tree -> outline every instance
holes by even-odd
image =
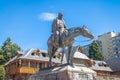
[[[4,57],[2,52],[2,48],[0,46],[0,65],[4,64],[5,60],[4,62]]]
[[[13,45],[12,43],[12,48],[11,53],[12,51],[12,56],[13,58],[16,54],[16,51],[21,51],[21,49],[18,45],[14,43]]]
[[[7,38],[5,42],[4,42],[2,47],[2,51],[4,58],[5,62],[9,61],[9,60],[15,56],[16,51],[20,51],[21,49],[18,45],[14,43],[13,45],[10,38]]]
[[[104,58],[100,50],[96,41],[93,41],[90,47],[89,48],[89,58],[93,59],[94,60],[103,60]]]
[[[5,78],[5,70],[3,65],[0,65],[0,80],[4,80]]]
[[[12,43],[10,38],[7,38],[5,42],[4,42],[2,47],[0,47],[0,80],[4,80],[5,78],[5,70],[3,65],[5,65],[3,64],[9,61],[9,60],[15,56],[16,51],[20,51],[21,49],[17,44],[13,43]]]

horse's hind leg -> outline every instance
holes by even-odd
[[[72,46],[69,46],[69,49],[67,62],[69,64],[71,60],[70,61],[70,57]]]
[[[52,55],[50,50],[48,50],[49,58],[49,67],[53,66],[52,65]]]
[[[64,55],[64,53],[65,49],[63,47],[62,52],[61,64],[62,64],[63,59]]]

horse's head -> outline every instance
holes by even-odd
[[[94,38],[94,36],[83,24],[82,31],[82,35],[85,37],[92,39]]]

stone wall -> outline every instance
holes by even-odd
[[[120,76],[114,76],[110,75],[112,76],[98,76],[97,75],[96,80],[120,80]]]
[[[68,79],[68,73],[66,72],[61,72],[57,73],[46,74],[40,75],[42,74],[38,75],[32,76],[28,79],[31,80],[71,80],[73,79]]]
[[[38,75],[35,75],[30,77],[29,80],[94,80],[95,79],[94,75],[86,73],[80,72],[72,72],[65,71],[61,72],[48,74],[44,74],[40,75],[42,74]]]
[[[62,65],[64,66],[49,68],[42,70],[39,72],[35,74],[30,76],[28,80],[93,80],[95,78],[96,74],[97,73],[92,70],[88,68],[84,67],[79,67],[72,65]],[[89,70],[90,71],[85,71],[85,69]]]

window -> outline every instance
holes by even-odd
[[[30,62],[30,67],[35,68],[37,68],[37,63],[35,62]]]
[[[42,63],[39,63],[39,69],[40,69],[44,68],[42,67]]]
[[[118,54],[118,52],[115,53]]]
[[[115,38],[112,38],[112,40],[115,40]]]
[[[30,54],[34,56],[34,51],[33,53]]]
[[[28,67],[28,62],[27,61],[23,61],[22,63],[22,67]]]
[[[116,39],[119,39],[120,37],[116,37]]]
[[[44,52],[41,53],[43,57],[46,57],[46,53],[42,53]]]
[[[54,55],[53,58],[56,58],[56,55]]]

